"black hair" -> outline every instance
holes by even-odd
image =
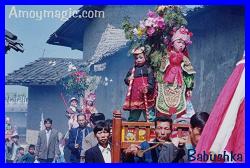
[[[191,117],[190,122],[191,127],[194,128],[196,127],[201,128],[201,133],[209,117],[209,114],[206,112],[198,112],[200,113],[196,113]]]
[[[80,116],[84,116],[84,117],[86,121],[86,115],[81,113],[77,115],[77,121]]]
[[[159,116],[161,117],[156,117],[154,121],[155,125],[155,129],[157,126],[157,122],[169,122],[170,123],[170,127],[172,130],[172,124],[173,122],[171,118],[164,116]]]
[[[25,149],[23,147],[19,147],[18,150],[18,151],[23,150]]]
[[[98,121],[104,121],[105,119],[105,115],[102,113],[93,113],[92,115],[91,113],[90,120],[94,125],[96,125]]]
[[[19,139],[19,135],[15,135],[10,138],[12,139],[14,138]]]
[[[110,128],[112,128],[112,124],[113,120],[111,119],[107,119],[104,121],[108,124]]]
[[[100,131],[104,130],[108,132],[109,134],[110,132],[110,128],[108,124],[104,121],[99,121],[95,126],[93,131],[95,135],[96,135],[98,131]]]
[[[31,144],[30,144],[28,149],[32,149],[31,148],[35,149],[35,145]]]
[[[48,122],[52,124],[52,119],[48,118],[44,120],[44,124],[46,124]]]

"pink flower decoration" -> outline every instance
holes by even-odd
[[[150,26],[147,30],[147,34],[150,36],[152,36],[155,31],[155,28],[151,27]]]
[[[154,12],[150,10],[149,11],[147,14],[148,17],[152,18],[156,18],[157,16],[156,12]]]
[[[82,71],[78,71],[73,74],[73,75],[79,78],[84,78],[86,75],[86,73]]]
[[[156,23],[159,29],[164,29],[165,27],[165,23],[163,18],[161,17],[157,17],[156,19]]]

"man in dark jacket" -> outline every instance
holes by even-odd
[[[173,156],[176,156],[178,152],[177,148],[172,144],[170,138],[172,126],[172,119],[171,119],[167,117],[156,117],[154,123],[155,121],[155,127],[156,137],[153,142],[149,142],[145,141],[140,144],[139,146],[134,144],[133,144],[128,148],[124,151],[123,158],[122,157],[123,162],[134,162],[139,163],[137,162],[148,163],[158,163],[159,156],[163,146],[161,143],[165,143],[168,145],[163,148],[169,147],[168,148],[171,154],[172,159],[170,162],[176,158]],[[138,151],[141,150],[145,150],[155,145],[158,144],[155,148],[144,153],[143,156],[138,156]]]
[[[174,162],[189,162],[189,155],[195,151],[195,148],[200,138],[203,129],[209,116],[209,114],[205,112],[199,112],[201,113],[196,113],[191,117],[190,122],[189,135],[186,137],[172,139],[172,143],[173,141],[175,145],[176,146],[164,145],[159,157],[159,163]],[[171,154],[171,151],[176,151],[174,150],[178,151],[177,153],[173,152]],[[174,155],[174,160],[173,158]]]
[[[87,150],[85,154],[85,162],[88,163],[111,163],[111,146],[109,143],[110,129],[108,124],[104,121],[99,121],[101,122],[98,122],[94,129],[94,135],[96,136],[98,143],[97,145]]]
[[[82,114],[79,114],[77,117],[77,121],[79,125],[80,126],[76,128],[72,128],[69,133],[69,138],[67,146],[71,151],[70,161],[74,163],[79,163],[80,161],[80,155],[82,148],[82,142],[85,137],[91,132],[92,132],[92,128],[85,126],[87,125],[86,120],[86,116]]]

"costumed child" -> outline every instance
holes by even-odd
[[[98,112],[95,106],[96,95],[93,93],[89,93],[86,98],[85,100],[85,104],[83,108],[83,111],[86,117],[87,122],[90,123],[90,116],[94,113],[98,113]]]
[[[155,93],[155,81],[154,74],[152,69],[147,62],[146,49],[147,48],[143,46],[141,47],[133,48],[132,53],[134,56],[135,62],[134,67],[130,69],[126,76],[125,80],[124,80],[126,85],[128,85],[128,91],[126,97],[125,102],[123,106],[123,110],[129,111],[129,116],[128,121],[138,121],[142,113],[146,121],[153,121],[155,117],[154,107],[156,94]]]
[[[77,119],[77,115],[82,111],[76,107],[78,107],[78,100],[74,97],[72,97],[69,102],[70,102],[70,106],[66,111],[66,116],[68,119],[68,129],[70,130],[72,128],[77,128],[78,126]]]
[[[156,115],[166,115],[170,117],[174,120],[180,117],[186,113],[187,107],[187,99],[190,104],[190,98],[192,94],[194,76],[195,72],[191,63],[188,55],[187,46],[192,43],[190,39],[192,33],[188,31],[188,29],[182,26],[177,30],[173,30],[173,34],[171,40],[172,41],[168,44],[167,51],[167,55],[162,58],[160,70],[158,73],[162,75],[162,81],[158,81],[158,95],[156,101],[156,108],[159,113]],[[191,108],[190,112],[194,112]],[[192,116],[190,113],[188,116]]]

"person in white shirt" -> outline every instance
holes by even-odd
[[[52,129],[52,120],[49,118],[48,118],[44,120],[44,123],[45,129],[39,132],[38,138],[36,146],[36,158],[39,162],[44,163],[50,163],[54,161],[55,160],[57,160],[60,155],[59,144],[59,140],[58,131],[54,129]]]
[[[99,121],[101,122],[98,122],[94,129],[94,133],[97,139],[98,143],[97,145],[87,150],[85,154],[85,162],[88,163],[111,163],[111,145],[109,144],[110,130],[109,124],[106,123],[108,122],[103,121]]]

